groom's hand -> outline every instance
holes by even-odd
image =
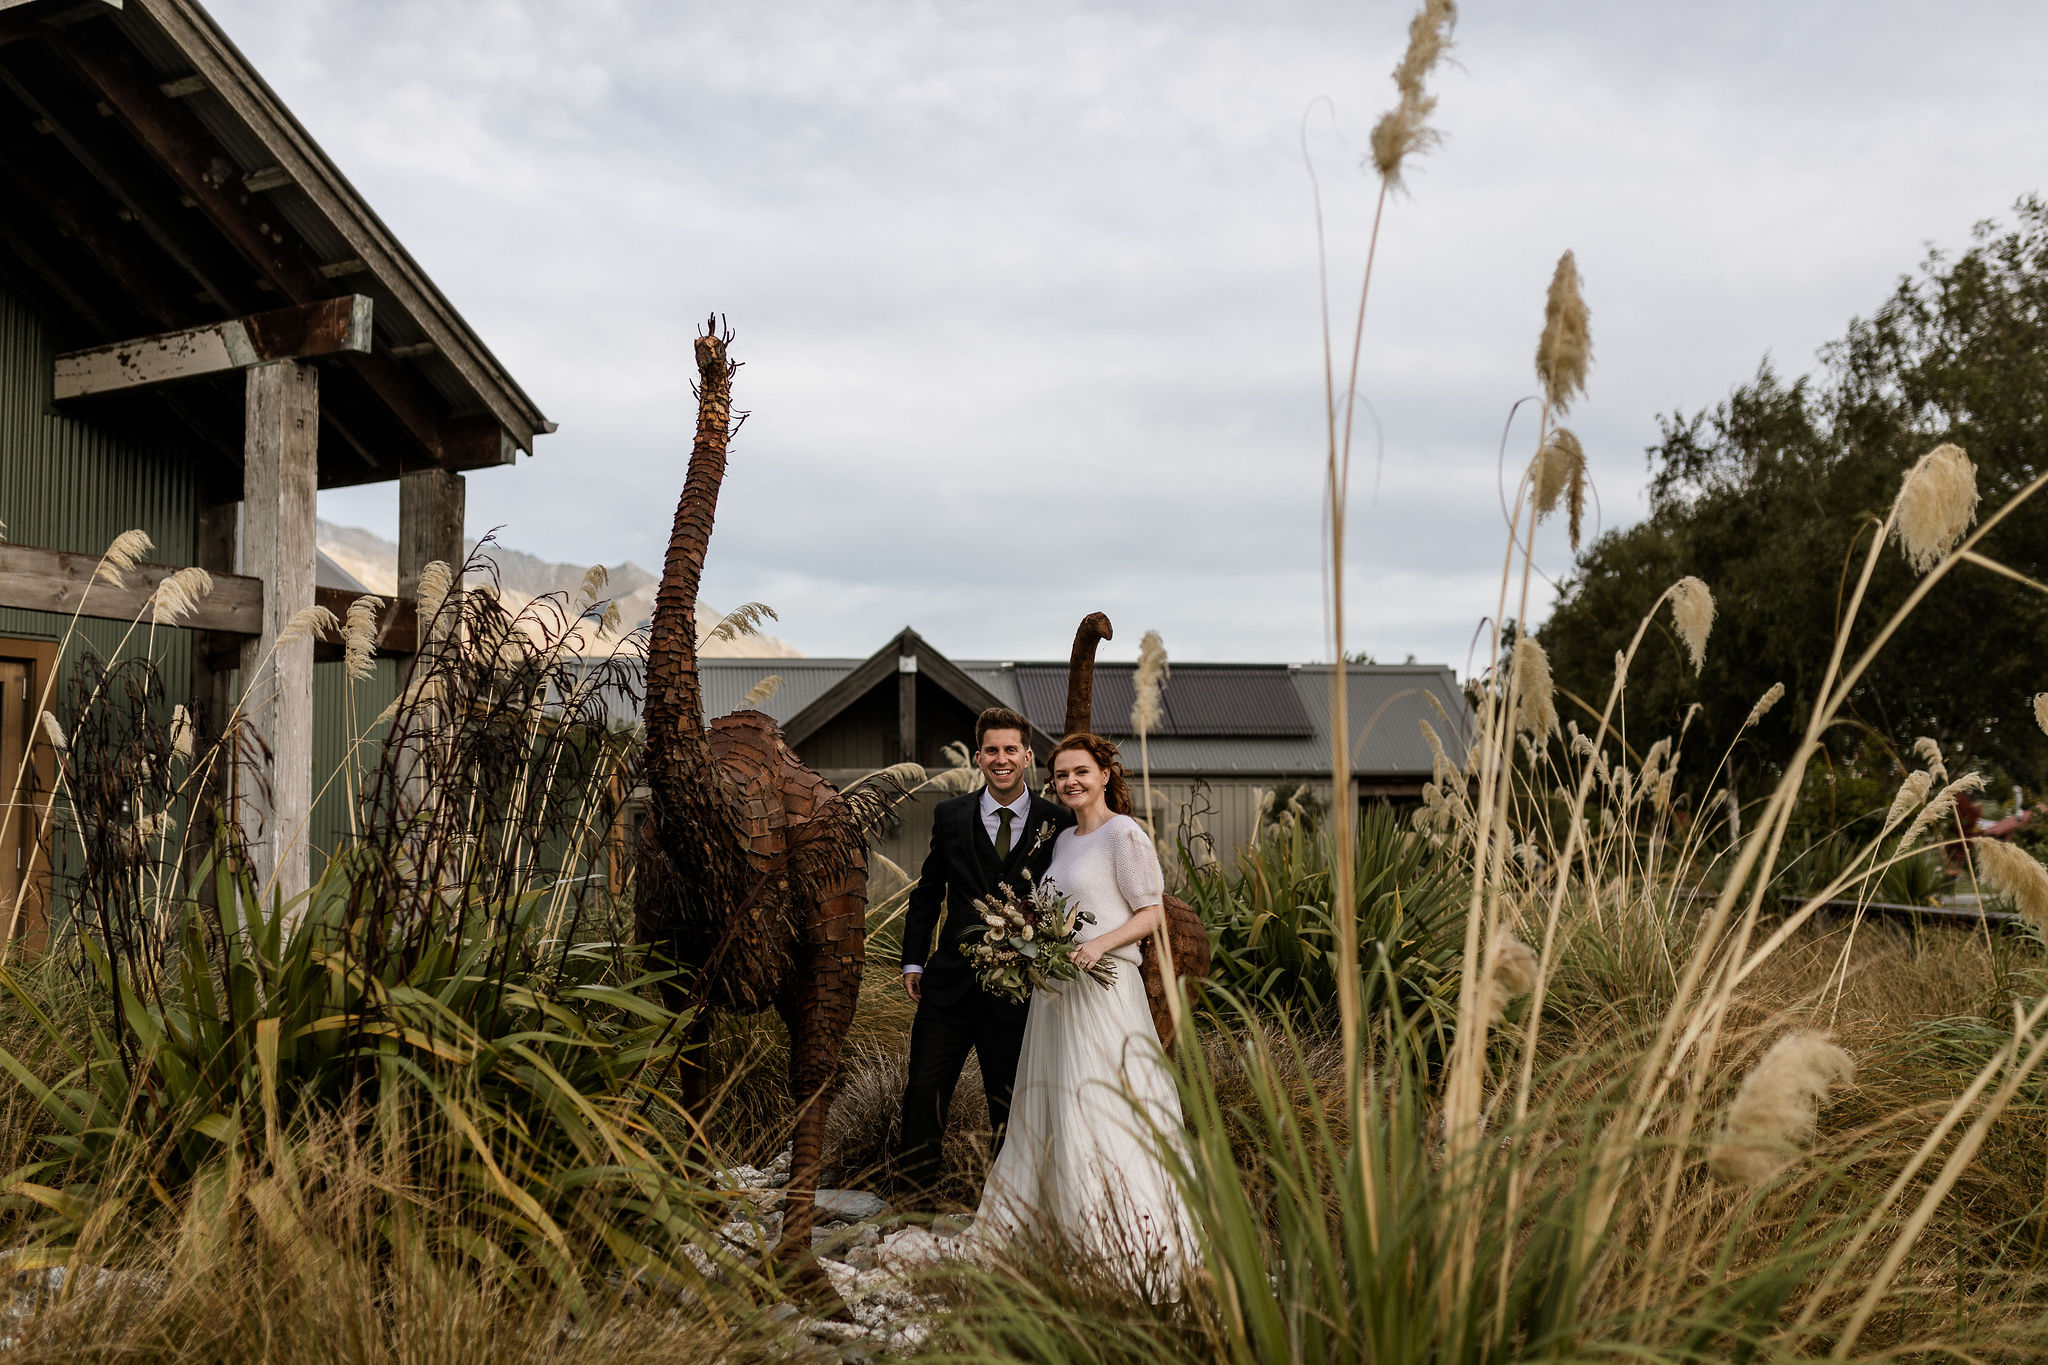
[[[919,971],[906,971],[903,975],[903,983],[908,998],[915,1003],[921,1003],[921,985],[923,972]]]

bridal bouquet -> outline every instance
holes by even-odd
[[[980,984],[991,993],[1019,1002],[1026,1000],[1034,988],[1077,979],[1082,973],[1073,961],[1078,927],[1095,922],[1093,915],[1071,904],[1049,881],[1032,887],[1028,896],[1020,897],[1005,884],[997,893],[973,903],[985,926],[979,938],[962,943],[962,952],[975,968]],[[1088,969],[1087,974],[1105,989],[1114,979],[1114,965],[1107,957]]]

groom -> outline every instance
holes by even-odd
[[[984,927],[971,902],[1007,884],[1022,895],[1044,874],[1053,854],[1054,835],[1074,822],[1070,811],[1027,790],[1033,760],[1025,717],[1005,708],[992,706],[977,719],[974,760],[987,782],[981,790],[944,801],[936,807],[930,851],[906,910],[902,959],[905,990],[918,1006],[913,1026],[901,1126],[900,1180],[929,1193],[941,1173],[941,1141],[951,1100],[970,1049],[978,1054],[991,1124],[999,1150],[1008,1115],[1028,1007],[985,992],[961,951],[963,937]]]

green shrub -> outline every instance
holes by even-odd
[[[1327,1021],[1336,1011],[1336,921],[1332,906],[1332,836],[1326,828],[1301,821],[1266,826],[1258,839],[1239,852],[1235,867],[1198,866],[1182,851],[1186,896],[1211,929],[1214,982],[1263,1009]],[[1431,845],[1404,827],[1392,807],[1376,806],[1365,813],[1356,832],[1354,887],[1365,1004],[1369,1010],[1398,1005],[1404,1016],[1444,1017],[1455,1002],[1464,903],[1461,880],[1437,858]]]

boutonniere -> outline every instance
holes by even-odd
[[[1056,833],[1053,822],[1047,820],[1041,822],[1033,842],[1026,853],[1027,858],[1033,855]]]

